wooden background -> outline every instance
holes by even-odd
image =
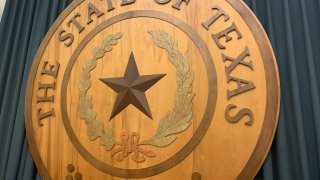
[[[26,121],[29,141],[32,138],[31,148],[41,174],[49,173],[52,179],[65,179],[67,175],[75,175],[67,171],[68,164],[72,164],[76,167],[76,171],[81,173],[84,179],[118,179],[98,170],[82,157],[69,139],[63,124],[60,105],[62,78],[70,58],[76,48],[83,38],[98,25],[115,15],[129,11],[146,9],[159,11],[170,14],[183,21],[196,30],[206,43],[212,55],[217,75],[217,100],[213,119],[209,129],[199,145],[183,162],[163,173],[144,179],[191,179],[193,172],[200,172],[202,179],[235,179],[243,171],[255,149],[264,124],[268,96],[266,80],[266,70],[258,44],[246,22],[227,1],[219,0],[204,3],[196,1],[192,1],[186,6],[182,3],[180,12],[170,7],[174,2],[164,5],[160,5],[152,1],[145,1],[137,0],[133,5],[120,6],[120,0],[114,0],[115,11],[107,12],[107,3],[99,0],[91,0],[83,2],[65,17],[60,17],[62,23],[58,25],[57,31],[53,32],[52,37],[47,36],[48,44],[44,47],[44,53],[37,56],[33,70],[36,76],[33,85],[29,85],[28,91],[31,96],[31,102],[27,102],[27,116]],[[84,147],[96,158],[111,166],[127,169],[137,169],[149,167],[158,164],[171,157],[176,153],[189,141],[201,120],[207,103],[208,93],[208,82],[206,66],[196,45],[182,30],[164,21],[152,18],[136,18],[119,22],[103,30],[88,43],[80,54],[72,70],[67,89],[67,100],[68,114],[73,130]],[[117,161],[100,145],[98,140],[90,141],[87,136],[86,123],[77,116],[77,109],[79,98],[78,83],[84,61],[90,57],[92,48],[100,45],[102,41],[107,35],[122,32],[123,36],[113,50],[98,61],[97,67],[93,70],[91,75],[92,85],[88,93],[92,96],[94,109],[97,113],[97,119],[102,120],[106,126],[114,129],[114,136],[119,138],[120,131],[139,132],[142,140],[152,136],[155,132],[160,119],[169,110],[173,108],[173,102],[176,85],[175,67],[168,60],[166,52],[154,45],[151,37],[146,31],[158,29],[166,31],[176,39],[179,45],[179,50],[186,53],[189,58],[191,69],[195,75],[195,80],[192,86],[192,92],[196,94],[193,104],[193,114],[192,125],[185,131],[178,135],[178,139],[170,146],[163,148],[144,146],[157,154],[155,158],[148,158],[141,164],[134,163],[129,156],[122,162]],[[122,77],[132,51],[134,55],[141,75],[164,73],[168,75],[146,92],[151,111],[153,115],[153,120],[151,120],[134,107],[130,106],[109,122],[109,118],[117,94],[99,80],[101,78]],[[247,45],[251,55],[247,60],[252,60],[254,67],[254,72],[243,66],[238,66],[232,75],[236,77],[240,77],[254,82],[256,87],[254,90],[231,99],[227,100],[227,90],[236,88],[235,84],[228,84],[224,68],[230,62],[223,62],[221,54],[223,53],[231,57],[237,57],[243,50]],[[234,125],[225,120],[225,109],[228,104],[234,104],[240,107],[251,109],[255,117],[253,126],[245,126],[245,119]],[[229,42],[225,50],[219,49],[212,39],[211,34],[216,33],[230,26],[232,22],[236,23],[243,36],[242,40],[234,40]],[[51,82],[56,81],[55,92],[49,91],[49,94],[54,94],[55,100],[54,104],[46,103],[36,103],[35,97],[40,94],[37,88],[38,82]],[[219,19],[208,31],[202,27],[201,23],[207,21],[213,14],[212,8],[216,3],[230,15],[230,19],[227,23]],[[54,64],[55,60],[61,64],[57,79],[39,75],[44,60]],[[75,35],[75,42],[68,48],[58,41],[57,35],[60,28],[64,28]],[[39,128],[35,110],[40,107],[45,110],[55,108],[55,117],[48,118],[43,121],[44,125]],[[87,6],[89,2],[93,4],[106,14],[97,19],[93,14],[93,23],[86,25],[87,19]],[[69,28],[65,24],[76,12],[80,12],[79,22],[85,25],[85,29],[80,35],[75,27]],[[263,160],[271,142],[270,136],[264,145],[265,149],[259,154]],[[257,166],[249,171],[247,178],[253,178],[261,165],[260,161]],[[276,118],[268,130],[273,135],[275,130]],[[274,113],[276,117],[279,109],[274,106]],[[39,149],[39,155],[35,155],[35,149]],[[269,59],[270,63],[274,63],[273,59]],[[278,79],[276,73],[273,78]],[[248,16],[253,16],[251,12]]]

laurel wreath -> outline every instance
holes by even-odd
[[[192,110],[192,102],[195,94],[191,93],[191,86],[194,80],[194,75],[190,68],[189,62],[186,54],[182,54],[178,49],[178,43],[167,33],[164,31],[158,30],[156,31],[148,31],[152,36],[154,42],[157,46],[166,50],[167,51],[170,62],[176,67],[177,87],[175,94],[174,108],[167,113],[161,119],[156,132],[153,137],[138,144],[141,145],[151,145],[157,147],[166,147],[175,141],[178,134],[186,130],[190,126],[193,113]],[[95,69],[98,60],[104,56],[106,52],[112,51],[113,46],[117,45],[118,41],[122,36],[122,32],[117,34],[108,36],[103,42],[100,47],[93,48],[92,54],[92,58],[88,59],[83,65],[83,71],[80,77],[79,84],[80,96],[79,100],[78,113],[80,118],[85,120],[87,127],[87,133],[89,140],[93,141],[100,137],[100,143],[107,151],[111,151],[115,145],[121,145],[121,142],[114,138],[112,129],[104,127],[104,123],[96,118],[97,113],[93,110],[92,99],[87,93],[91,85],[90,74],[93,69]]]
[[[97,65],[97,61],[103,57],[106,52],[112,51],[113,47],[118,44],[118,40],[122,37],[122,33],[117,33],[114,35],[108,35],[103,41],[100,47],[93,48],[92,53],[92,57],[86,61],[83,65],[83,71],[80,77],[79,83],[80,97],[79,99],[78,114],[81,119],[84,119],[87,125],[87,133],[89,140],[93,141],[100,137],[100,144],[104,146],[107,151],[111,150],[115,144],[120,144],[120,142],[113,137],[113,130],[109,128],[105,128],[102,121],[96,119],[97,114],[93,109],[92,100],[92,96],[86,95],[91,85],[91,81],[90,79],[91,75],[91,71],[94,70]]]
[[[191,93],[191,86],[194,80],[194,73],[190,70],[190,66],[187,55],[180,52],[178,48],[178,44],[167,32],[160,30],[155,31],[149,31],[148,33],[152,35],[153,41],[157,46],[167,51],[170,62],[176,67],[177,87],[175,94],[174,108],[168,112],[165,116],[161,118],[157,131],[153,137],[139,144],[146,145],[150,145],[158,147],[165,147],[169,145],[175,141],[178,134],[186,130],[190,125],[193,114],[192,109],[192,102],[195,94]]]

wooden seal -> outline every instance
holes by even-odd
[[[241,1],[231,0],[219,0],[209,5],[194,0],[157,0],[151,1],[129,0],[76,0],[60,15],[47,34],[38,51],[30,73],[25,104],[26,128],[31,151],[39,171],[44,179],[110,179],[114,178],[135,179],[143,178],[154,179],[176,178],[183,179],[251,179],[256,175],[264,160],[271,145],[277,124],[280,96],[278,71],[271,45],[262,27],[253,14]]]

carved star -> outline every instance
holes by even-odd
[[[113,90],[118,93],[111,115],[110,120],[131,104],[134,106],[147,116],[152,119],[152,115],[150,109],[145,93],[145,92],[155,84],[167,74],[144,75],[140,76],[135,60],[133,53],[131,53],[127,67],[125,72],[124,77],[108,78],[99,79]]]

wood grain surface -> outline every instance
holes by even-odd
[[[278,70],[272,48],[262,27],[253,14],[240,0],[219,0],[207,2],[191,1],[187,4],[182,2],[179,10],[172,7],[176,1],[160,4],[153,1],[136,0],[134,3],[121,6],[122,0],[112,0],[114,9],[110,11],[107,0],[76,0],[61,14],[46,36],[36,56],[29,78],[25,110],[27,134],[33,157],[41,174],[44,179],[65,179],[73,177],[75,179],[152,179],[156,180],[171,179],[251,179],[255,176],[262,164],[271,145],[277,123],[280,99]],[[176,41],[179,52],[186,56],[194,77],[189,93],[195,95],[192,101],[192,114],[191,125],[181,132],[175,134],[176,140],[170,145],[163,147],[148,145],[138,145],[142,149],[154,152],[156,157],[146,157],[144,162],[138,163],[132,160],[133,152],[121,161],[116,160],[111,151],[101,144],[99,137],[93,140],[88,138],[88,123],[79,117],[80,79],[85,62],[94,56],[93,50],[101,45],[106,38],[119,32],[123,34],[113,48],[98,59],[90,74],[91,86],[87,93],[92,99],[92,109],[96,114],[96,119],[102,122],[104,128],[113,129],[112,136],[121,142],[121,133],[126,132],[140,134],[139,142],[149,139],[156,133],[162,118],[170,111],[175,111],[175,99],[178,87],[176,67],[171,63],[166,50],[159,47],[155,44],[150,31],[165,31]],[[118,94],[99,80],[103,78],[123,77],[132,52],[134,55],[140,75],[166,74],[166,76],[145,92],[153,118],[153,120],[131,105],[109,121],[112,110]],[[240,63],[231,71],[230,76],[252,82],[255,87],[228,99],[228,91],[239,88],[235,81],[228,81],[227,67],[232,65],[233,60],[223,60],[225,56],[236,59],[247,47],[249,54],[242,62],[252,62],[252,68]],[[226,48],[219,48],[212,36],[231,26],[234,23],[241,34],[241,39],[235,31],[230,32],[231,40],[227,42],[225,36],[219,40]],[[235,104],[236,108],[227,113],[234,118],[241,109],[248,109],[252,114],[252,125],[245,124],[251,116],[245,115],[233,123],[226,119],[226,107]],[[219,18],[207,29],[201,26],[216,14],[218,9],[212,9],[216,4],[228,14],[229,19]],[[37,98],[45,95],[45,89],[39,89],[39,84],[53,84],[54,88],[47,89],[47,96],[54,96],[53,102],[37,102]],[[51,70],[55,70],[59,63],[59,70],[56,77],[42,73],[44,61],[48,62],[46,69],[50,69],[48,65],[55,65]],[[64,41],[58,40],[62,28],[75,37],[69,46],[65,45],[70,39]],[[79,29],[72,23],[69,28],[68,23],[77,13],[81,14],[75,18],[84,29],[79,34]],[[41,119],[39,127],[39,107],[43,113],[53,109],[55,115]],[[88,8],[93,6],[105,14],[96,17],[99,13],[88,14]],[[117,143],[112,150],[122,147]],[[88,16],[92,17],[92,22],[88,23]]]

